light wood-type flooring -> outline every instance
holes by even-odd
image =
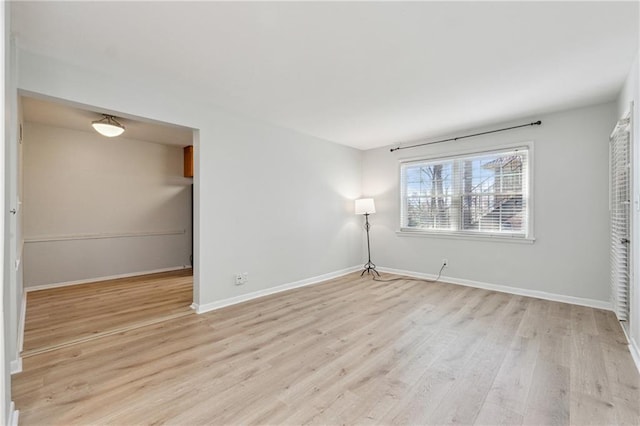
[[[640,423],[640,378],[629,353],[622,330],[611,312],[448,284],[415,281],[377,282],[356,273],[323,283],[269,296],[201,315],[192,314],[24,358],[24,372],[13,377],[12,397],[19,409],[21,425],[115,424],[120,425],[157,424],[191,425],[288,424],[456,424],[607,425]]]
[[[127,278],[28,292],[24,340],[23,357],[126,330],[191,313],[193,279],[191,268],[177,271]]]

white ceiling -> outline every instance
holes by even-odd
[[[153,72],[178,85],[189,86],[215,100],[221,107],[321,138],[363,149],[439,135],[444,133],[541,113],[615,99],[638,51],[638,2],[602,2],[187,2],[13,2],[13,27],[23,48],[80,64],[120,72]]]
[[[107,111],[94,111],[53,101],[24,96],[22,100],[23,115],[24,121],[45,124],[53,126],[91,132],[95,132],[91,126],[91,122],[103,118],[102,113],[111,113]],[[154,122],[137,120],[129,118],[117,117],[118,121],[126,128],[125,133],[120,137],[157,143],[184,147],[193,144],[193,133],[191,129],[182,127]]]

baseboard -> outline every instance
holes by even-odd
[[[19,373],[23,372],[22,371],[22,357],[18,357],[17,359],[10,362],[10,373],[11,375]]]
[[[19,410],[15,410],[15,404],[12,400],[10,406],[9,410],[10,410],[8,418],[8,426],[18,426],[19,414]]]
[[[640,374],[640,350],[638,346],[635,341],[635,340],[631,339],[629,342],[629,346],[630,352],[635,363],[637,369]]]
[[[199,314],[200,314],[262,297],[289,290],[314,284],[343,276],[361,269],[361,266],[354,266],[352,267],[310,278],[265,289],[210,303],[200,305],[195,303],[191,307]]]
[[[74,285],[91,283],[138,276],[186,269],[191,269],[191,266],[184,266],[178,266],[153,270],[136,272],[116,275],[91,278],[87,279],[39,285],[25,287],[25,291],[28,292]]]
[[[582,298],[558,294],[501,285],[487,283],[453,277],[441,276],[440,281],[453,284],[466,286],[530,297],[559,302],[589,307],[611,311],[613,309],[611,303],[592,299]],[[432,280],[438,277],[435,275],[383,267],[377,267],[378,271],[401,275]]]
[[[640,373],[640,350],[635,340],[631,338],[624,326],[620,328],[622,328],[628,343],[629,350],[631,354],[632,358],[639,373]]]

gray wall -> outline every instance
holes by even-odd
[[[465,134],[542,119],[542,125],[448,143],[390,153],[388,148],[366,151],[364,159],[363,192],[375,198],[378,212],[372,218],[372,243],[375,263],[385,267],[427,274],[436,274],[444,257],[450,262],[443,275],[458,279],[602,301],[609,301],[608,229],[608,136],[615,121],[615,104],[610,103],[529,118],[510,123],[503,123],[483,129],[473,129],[457,134]],[[534,159],[533,182],[535,243],[531,244],[484,240],[400,236],[396,232],[399,228],[399,159],[443,154],[527,141],[534,141]]]
[[[108,139],[92,131],[79,131],[26,122],[24,129],[24,184],[23,205],[25,246],[24,261],[24,277],[25,287],[77,281],[126,274],[189,266],[191,250],[191,179],[183,177],[183,148],[121,137]]]

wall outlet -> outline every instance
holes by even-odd
[[[242,285],[247,283],[248,281],[248,272],[243,272],[245,273],[239,273],[235,274],[235,281],[234,279],[235,285]]]
[[[449,264],[448,259],[444,258],[443,260],[442,258],[442,265],[446,267]]]

